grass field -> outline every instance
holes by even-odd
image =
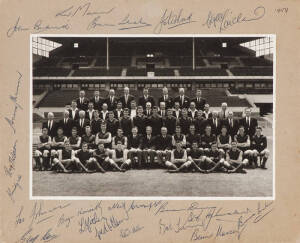
[[[231,174],[217,173],[207,174],[191,173],[169,174],[164,169],[142,170],[130,170],[124,173],[116,172],[108,172],[104,174],[99,173],[89,174],[66,174],[50,172],[37,172],[33,171],[32,186],[33,196],[144,196],[162,196],[217,197],[271,197],[272,195],[274,165],[273,164],[273,151],[272,144],[271,129],[265,133],[268,137],[268,148],[270,151],[270,157],[267,163],[267,170],[257,169],[248,169],[246,174]]]

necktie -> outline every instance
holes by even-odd
[[[64,119],[64,124],[66,124],[66,119]]]
[[[80,102],[82,105],[82,98],[80,98]]]
[[[181,96],[181,101],[183,105],[183,96]]]
[[[127,105],[128,98],[127,94],[125,97],[125,101]]]
[[[98,97],[96,97],[95,101],[98,102]]]
[[[166,96],[164,96],[164,101],[166,101]]]
[[[250,116],[248,119],[248,124],[250,128]]]
[[[81,118],[81,127],[83,127],[83,120]]]
[[[199,98],[197,98],[197,102],[199,102]]]

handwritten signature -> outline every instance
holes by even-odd
[[[19,174],[15,182],[13,182],[13,185],[6,190],[8,191],[6,191],[9,197],[14,204],[15,202],[15,201],[14,197],[17,190],[17,189],[22,190],[23,190],[21,185],[20,182],[22,178],[21,174],[20,176]]]
[[[208,27],[206,28],[211,28],[211,27],[216,29],[220,32],[219,33],[223,32],[237,24],[241,24],[246,22],[255,21],[260,19],[264,17],[266,11],[264,7],[262,6],[257,6],[253,11],[253,15],[249,17],[245,17],[243,13],[234,14],[232,10],[228,9],[222,12],[216,13],[211,12],[213,11],[209,11],[206,21],[202,25]]]
[[[23,109],[21,105],[18,103],[18,99],[20,84],[22,80],[23,75],[18,71],[17,70],[18,77],[17,81],[17,85],[16,90],[14,96],[12,95],[9,96],[11,101],[14,103],[14,107],[13,114],[11,118],[5,117],[5,119],[9,125],[12,129],[14,134],[16,133],[15,121],[18,109]]]
[[[162,15],[160,20],[154,28],[153,32],[156,34],[157,34],[161,33],[164,27],[167,27],[167,29],[171,29],[176,28],[183,25],[190,24],[197,21],[193,20],[193,13],[189,13],[186,15],[183,14],[183,9],[178,10],[180,11],[176,11],[165,9],[163,15]]]

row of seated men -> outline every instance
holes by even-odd
[[[220,118],[220,112],[213,111],[209,117],[206,117],[201,110],[189,110],[185,108],[179,110],[180,116],[176,115],[176,109],[168,108],[164,116],[160,115],[161,109],[155,106],[151,107],[145,112],[142,106],[138,106],[132,117],[133,111],[127,108],[119,110],[123,115],[118,116],[116,111],[107,111],[103,117],[104,111],[93,110],[90,118],[88,111],[80,110],[78,113],[78,118],[74,119],[70,118],[70,110],[65,110],[63,114],[63,118],[57,122],[54,120],[54,116],[52,112],[47,113],[48,119],[43,123],[42,127],[48,128],[48,134],[52,137],[56,136],[58,127],[62,127],[65,135],[69,137],[73,127],[77,127],[78,135],[81,136],[85,133],[85,127],[90,125],[92,134],[97,134],[100,130],[101,124],[104,120],[107,125],[107,129],[114,137],[117,132],[117,128],[121,127],[125,136],[131,135],[131,128],[137,126],[140,134],[145,135],[147,126],[152,126],[152,134],[155,136],[159,135],[162,127],[166,127],[168,130],[168,134],[174,135],[176,126],[181,126],[181,131],[184,135],[188,135],[190,125],[195,125],[196,133],[201,135],[204,134],[205,128],[209,124],[214,135],[220,135],[222,126],[226,126],[228,134],[233,138],[236,134],[240,126],[243,126],[246,134],[252,137],[258,124],[257,119],[252,117],[250,108],[245,108],[245,117],[238,119],[233,116],[233,112],[229,110],[226,117]],[[225,103],[222,108],[226,106]]]
[[[168,129],[164,125],[160,130],[160,134],[156,135],[152,134],[153,128],[147,125],[145,134],[139,133],[138,127],[134,126],[128,136],[125,136],[121,127],[116,129],[116,134],[114,137],[107,129],[107,122],[102,122],[100,126],[100,130],[96,135],[92,134],[91,127],[86,125],[84,135],[78,136],[77,127],[73,127],[71,133],[70,137],[65,136],[62,127],[57,129],[57,135],[52,138],[48,134],[48,130],[45,126],[42,130],[42,134],[39,138],[38,148],[35,153],[37,169],[53,169],[66,172],[75,171],[99,171],[104,172],[108,169],[123,171],[132,167],[137,167],[141,168],[156,165],[167,168],[172,172],[176,172],[190,169],[202,172],[210,172],[218,170],[230,172],[236,172],[247,173],[243,168],[247,166],[264,168],[269,155],[267,147],[267,139],[262,133],[262,127],[256,127],[255,134],[251,137],[245,133],[244,126],[240,126],[237,133],[233,138],[228,134],[226,126],[223,126],[219,135],[212,134],[211,125],[206,125],[204,134],[200,135],[196,133],[195,125],[190,123],[188,135],[183,134],[181,126],[176,126],[174,135],[168,134]]]

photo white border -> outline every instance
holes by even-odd
[[[275,124],[276,108],[276,57],[277,52],[276,34],[181,34],[177,35],[173,34],[124,34],[29,34],[30,42],[29,54],[30,58],[30,92],[29,105],[30,109],[29,122],[30,139],[29,148],[29,160],[30,164],[29,169],[29,199],[32,200],[201,200],[205,200],[209,201],[214,200],[275,200],[275,176],[276,170],[275,163],[276,165],[275,152],[275,132],[276,128]],[[179,197],[175,196],[139,196],[103,196],[105,197],[97,196],[32,196],[32,162],[33,158],[32,155],[33,135],[32,116],[33,112],[32,101],[32,90],[33,86],[32,67],[32,37],[96,37],[134,37],[154,37],[158,38],[169,37],[218,37],[273,37],[274,44],[273,63],[273,119],[272,123],[273,135],[272,142],[273,140],[273,175],[272,182],[273,188],[271,197],[191,197],[183,196]]]

